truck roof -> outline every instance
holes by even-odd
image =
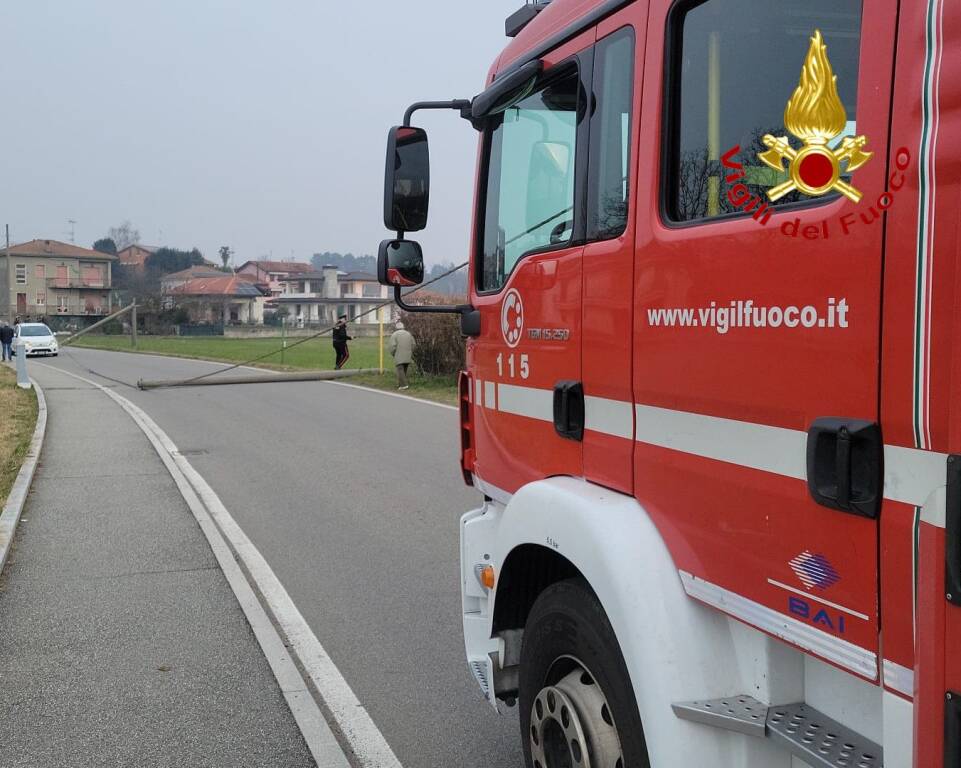
[[[552,0],[547,7],[534,18],[505,48],[492,67],[492,73],[499,71],[515,62],[548,38],[566,28],[595,8],[604,4],[604,0]]]

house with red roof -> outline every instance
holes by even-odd
[[[5,289],[0,291],[0,312],[9,317],[16,315],[26,319],[48,319],[54,316],[72,317],[106,315],[112,310],[111,284],[111,268],[116,256],[50,239],[37,239],[10,246],[9,250],[0,250],[0,254],[8,264],[0,266],[0,282],[6,283]]]
[[[266,297],[262,289],[245,276],[219,273],[215,276],[192,277],[171,288],[165,296],[171,304],[186,310],[192,323],[229,324],[262,324]]]

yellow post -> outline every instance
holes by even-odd
[[[379,366],[380,374],[384,375],[384,344],[383,321],[383,309],[382,307],[378,309],[379,335],[380,339],[379,344]]]
[[[708,57],[708,161],[712,163],[718,162],[720,158],[720,117],[721,113],[720,92],[721,85],[720,78],[720,47],[719,34],[715,31],[709,36]],[[712,174],[708,179],[708,188],[707,213],[709,217],[718,215],[720,207],[720,177]]]

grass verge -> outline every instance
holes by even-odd
[[[37,400],[34,390],[17,388],[15,372],[5,366],[0,366],[0,508],[4,505],[31,443],[38,413]]]
[[[280,353],[282,341],[279,337],[240,339],[217,337],[179,337],[139,336],[137,350],[132,349],[128,336],[99,336],[91,334],[78,339],[72,346],[115,351],[147,353],[178,357],[219,361],[227,363],[244,363],[256,357],[267,356],[252,365],[279,371],[310,370],[332,370],[335,366],[335,358],[330,337],[323,337],[309,340],[290,347],[301,339],[291,338],[287,340],[288,348]],[[412,369],[410,376],[410,389],[403,394],[452,405],[457,403],[457,376],[425,376]],[[380,363],[379,340],[375,338],[360,338],[349,342],[350,358],[346,368],[378,368]],[[384,364],[385,374],[364,374],[348,378],[347,382],[382,390],[396,391],[397,385],[391,357],[387,351],[385,339]]]

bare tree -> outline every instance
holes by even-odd
[[[124,220],[119,226],[109,228],[107,237],[114,241],[118,251],[140,242],[140,234],[138,230],[133,227],[132,223],[128,220]]]

